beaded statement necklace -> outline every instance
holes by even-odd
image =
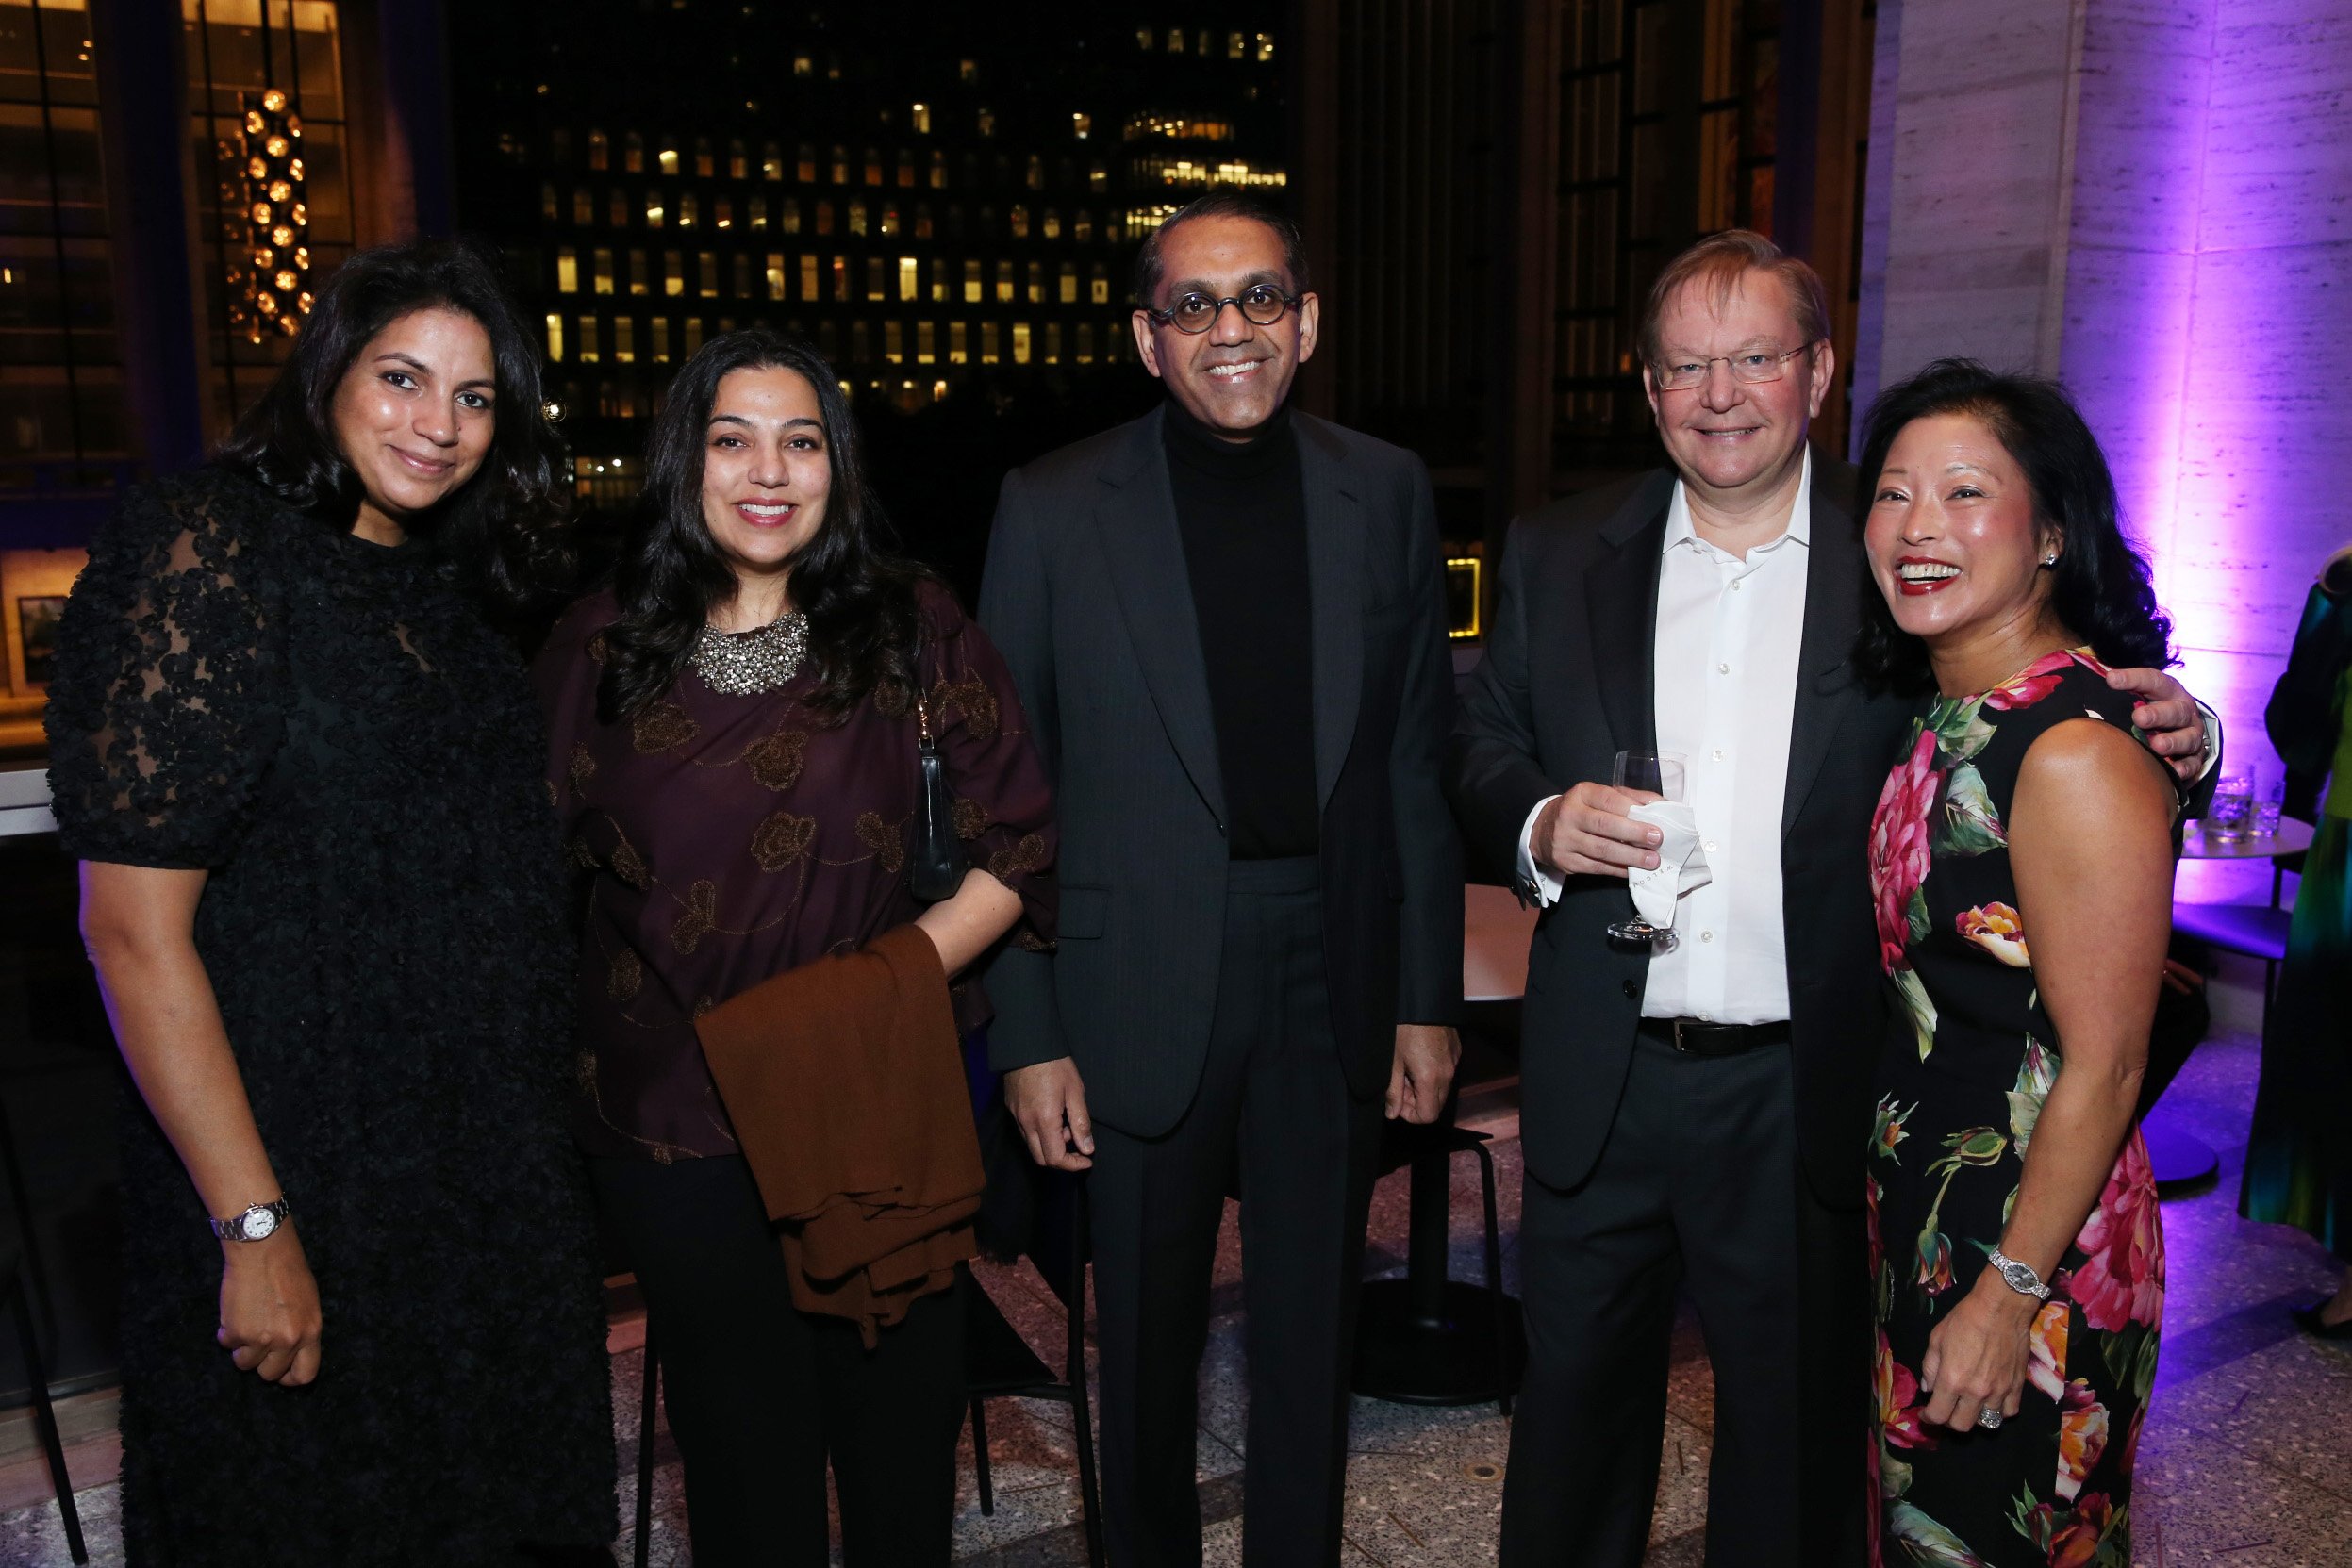
[[[765,626],[745,633],[724,634],[705,623],[689,660],[696,672],[712,690],[726,695],[754,695],[782,687],[796,676],[804,662],[808,646],[808,619],[803,612],[790,611]]]

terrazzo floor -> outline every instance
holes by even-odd
[[[2259,1051],[2252,1038],[2222,1036],[2202,1045],[2166,1098],[2164,1113],[2221,1152],[2219,1179],[2164,1202],[2169,1265],[2163,1362],[2140,1453],[2135,1568],[2352,1568],[2352,1345],[2322,1345],[2297,1333],[2286,1310],[2333,1286],[2331,1262],[2299,1232],[2242,1223],[2232,1208]],[[1492,1563],[1509,1430],[1493,1406],[1436,1410],[1355,1400],[1345,1521],[1348,1563],[1435,1565]],[[1084,1563],[1069,1411],[1052,1402],[999,1401],[989,1408],[996,1515],[980,1515],[967,1433],[961,1458],[957,1561],[1006,1568],[1049,1568]],[[1217,1315],[1202,1377],[1199,1463],[1210,1565],[1239,1563],[1245,1396],[1237,1290],[1238,1241],[1230,1212],[1217,1273]],[[1675,1333],[1669,1414],[1648,1568],[1698,1568],[1713,1397],[1697,1320],[1685,1309]],[[1018,1329],[1057,1365],[1064,1341],[1061,1310],[1033,1271],[984,1265],[984,1281]],[[54,1503],[0,1514],[0,1565],[46,1568],[69,1562]],[[676,1455],[664,1430],[659,1438],[650,1561],[670,1568],[689,1564]],[[641,1351],[613,1357],[624,1527],[633,1517]],[[1407,1179],[1385,1178],[1375,1196],[1369,1270],[1401,1273]],[[1453,1275],[1481,1277],[1476,1165],[1455,1161]],[[1494,1148],[1500,1176],[1505,1284],[1516,1289],[1518,1163],[1514,1123],[1505,1122]],[[77,1494],[95,1564],[122,1562],[111,1483]],[[624,1533],[616,1560],[626,1563],[633,1541]]]

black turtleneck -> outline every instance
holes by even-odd
[[[1296,433],[1286,405],[1261,433],[1245,442],[1229,441],[1200,423],[1171,400],[1164,407],[1164,441],[1204,658],[1228,817],[1229,853],[1235,860],[1314,855],[1319,841],[1313,724],[1311,616],[1305,507]]]

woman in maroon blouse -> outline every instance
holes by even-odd
[[[853,1323],[796,1312],[783,1258],[698,1045],[693,1018],[766,979],[914,922],[931,937],[952,977],[1021,923],[1021,941],[1051,937],[1052,792],[999,654],[940,584],[883,550],[883,524],[861,472],[858,435],[834,372],[803,341],[753,329],[715,338],[681,369],[651,437],[644,510],[609,588],[573,606],[540,656],[537,675],[551,716],[551,784],[586,885],[578,988],[581,1037],[579,1131],[605,1211],[621,1238],[657,1321],[671,1426],[682,1456],[697,1561],[826,1561],[825,1461],[832,1459],[849,1563],[948,1560],[962,1393],[960,1293],[924,1297],[868,1352]],[[955,895],[925,907],[912,893],[907,866],[919,821],[918,692],[938,743],[970,869]],[[963,994],[960,1018],[974,1024],[981,999]]]

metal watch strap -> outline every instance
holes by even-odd
[[[1988,1251],[1988,1262],[2010,1288],[2046,1303],[2050,1299],[2051,1289],[2029,1265],[2010,1257],[1996,1248]]]
[[[253,1204],[227,1219],[210,1219],[209,1223],[216,1238],[224,1241],[242,1241],[264,1239],[283,1226],[290,1213],[290,1207],[285,1197],[272,1202]],[[268,1215],[273,1222],[270,1230],[261,1237],[248,1237],[245,1233],[245,1219],[257,1211]]]

